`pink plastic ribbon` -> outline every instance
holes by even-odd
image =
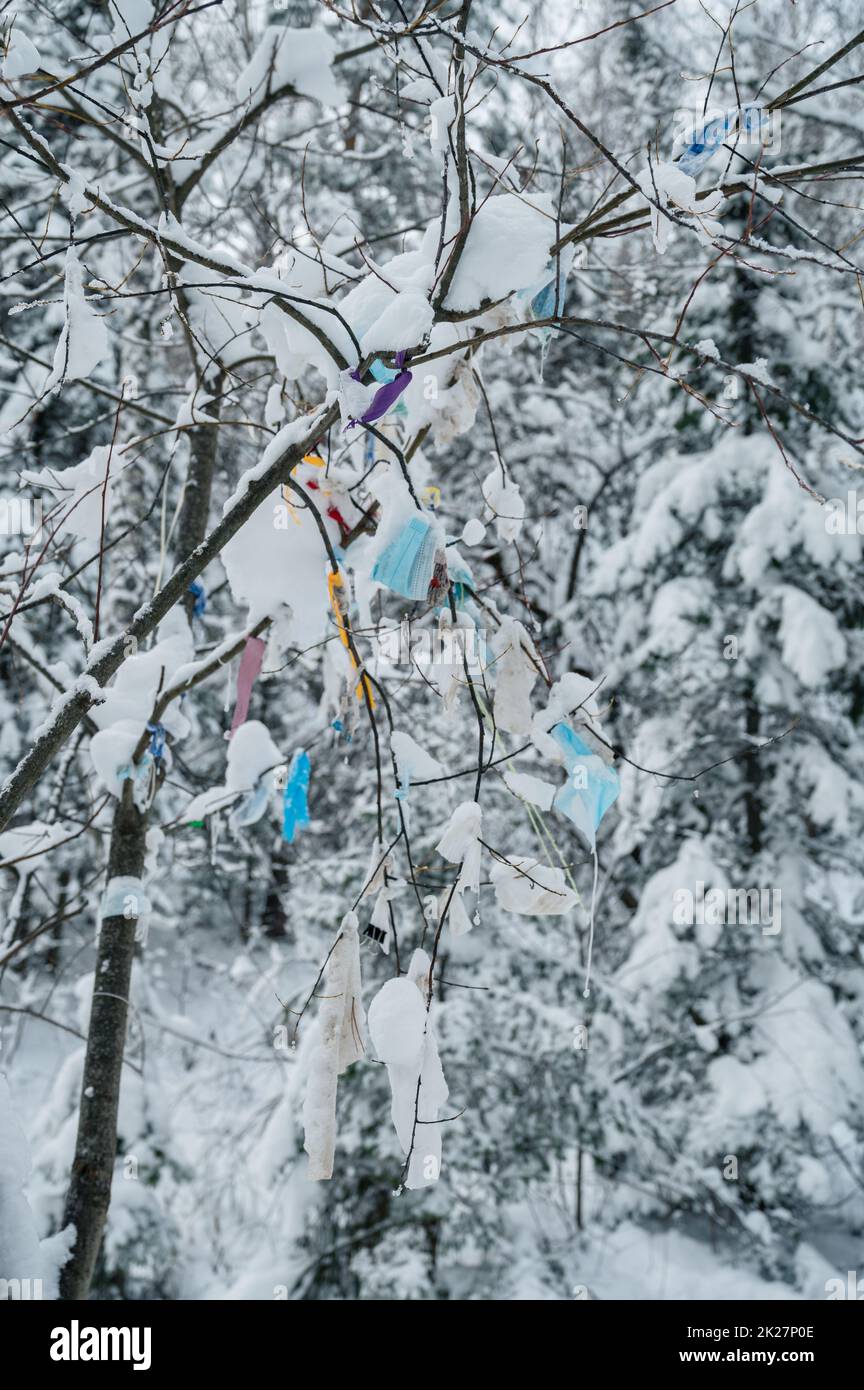
[[[242,655],[237,680],[237,697],[231,727],[231,735],[246,721],[253,685],[261,669],[266,645],[264,641],[257,637],[251,636],[247,639]]]

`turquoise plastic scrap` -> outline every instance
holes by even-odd
[[[404,597],[415,600],[426,599],[434,571],[436,548],[435,532],[430,521],[419,514],[410,518],[398,535],[385,549],[376,561],[372,570],[372,579]]]
[[[387,384],[395,380],[400,374],[398,370],[386,366],[380,359],[375,358],[368,368],[375,380],[383,384]],[[407,409],[403,400],[399,399],[393,408],[392,413],[399,414],[407,414]],[[374,448],[374,436],[370,436],[373,440],[373,450]]]
[[[549,281],[533,294],[530,301],[530,311],[533,319],[540,320],[556,316],[556,297],[557,299],[557,315],[563,315],[564,311],[567,275],[563,265],[559,262],[557,273],[554,261],[550,262],[547,268],[550,277]],[[553,336],[557,333],[557,329],[549,325],[529,330],[541,343],[540,375],[542,380],[545,361]],[[525,298],[531,293],[530,289],[519,291],[519,298]]]
[[[563,313],[566,290],[567,273],[562,263],[556,272],[555,261],[550,261],[545,269],[550,279],[539,289],[532,294],[530,289],[519,291],[519,298],[523,299],[531,295],[530,305],[531,315],[535,320],[553,316],[556,311],[556,287],[558,302],[558,314]],[[550,328],[545,332],[552,332]]]
[[[375,379],[383,384],[388,383],[396,379],[398,373],[395,369],[389,368],[376,357],[370,365],[369,369],[372,375]]]
[[[562,750],[568,771],[581,759],[598,756],[585,740],[568,725],[564,723],[558,723],[550,729],[550,734]]]
[[[533,295],[530,302],[531,317],[536,320],[553,317],[556,313],[556,292],[557,294],[557,314],[564,314],[567,274],[562,264],[557,271],[554,262],[550,262],[547,268],[550,279],[542,288]],[[546,344],[556,330],[548,326],[531,331]],[[520,297],[524,297],[531,291],[520,291]]]
[[[311,768],[309,756],[305,751],[299,751],[293,755],[284,791],[283,810],[283,840],[288,843],[293,843],[297,828],[309,826],[308,796]]]
[[[541,319],[553,316],[555,312],[556,283],[554,278],[531,299],[531,311],[534,318]]]
[[[593,849],[596,843],[596,832],[605,814],[618,797],[620,789],[619,777],[613,768],[609,767],[569,725],[560,722],[550,730],[551,736],[562,750],[568,775],[567,781],[559,790],[554,799],[554,807],[574,823]]]
[[[473,589],[474,583],[473,573],[467,565],[457,560],[448,555],[447,569],[454,601],[457,607],[464,609],[477,625],[476,608],[466,606],[466,586]],[[455,542],[457,538],[448,536],[447,541],[448,546]],[[435,611],[439,611],[447,605],[438,604]]]

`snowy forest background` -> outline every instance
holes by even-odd
[[[856,489],[864,466],[861,19],[852,0],[640,4],[635,0],[344,0],[9,0],[2,5],[0,703],[0,1280],[42,1280],[41,1295],[109,1299],[825,1299],[864,1263],[864,873],[864,613]],[[429,594],[412,599],[380,579],[413,518],[435,546]],[[242,654],[263,657],[245,721],[230,735]],[[598,831],[595,894],[591,794],[619,790]],[[551,730],[566,725],[583,741],[575,770]],[[308,825],[300,782],[309,755]]]

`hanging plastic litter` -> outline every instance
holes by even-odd
[[[442,495],[440,486],[432,484],[423,488],[421,494],[423,505],[432,511],[437,511],[441,505]]]
[[[569,257],[564,257],[556,264],[554,259],[549,261],[545,268],[545,273],[548,278],[538,291],[532,285],[518,292],[518,298],[523,300],[530,297],[530,311],[532,318],[537,319],[550,317],[555,314],[556,284],[558,291],[558,313],[563,312],[563,307]]]
[[[288,484],[283,483],[281,489],[281,495],[292,521],[296,524],[301,525],[302,521],[298,511],[298,500],[297,495]],[[316,469],[321,469],[326,467],[325,461],[319,454],[305,454],[300,462],[291,469],[291,478],[296,480],[303,464]],[[319,490],[320,484],[313,478],[299,479],[308,487],[314,490]],[[330,496],[330,489],[324,488],[324,495]]]
[[[740,108],[736,108],[705,123],[676,162],[676,167],[693,178],[700,172],[721,148],[727,138],[739,125],[745,138],[749,142],[759,139],[763,128],[769,121],[767,114],[758,104],[750,103]]]
[[[464,608],[470,599],[465,587],[473,588],[474,580],[472,571],[461,561],[448,557],[447,567],[455,604],[457,608]],[[470,608],[465,609],[476,623],[476,612],[472,604]],[[455,544],[456,537],[447,537],[447,545]]]
[[[377,358],[370,365],[369,370],[374,379],[383,385],[390,384],[398,379],[400,373],[395,369],[389,368]],[[393,408],[393,414],[407,414],[405,402],[399,399]],[[408,380],[412,379],[411,374],[407,373]]]
[[[345,590],[345,581],[341,571],[330,571],[328,575],[328,591],[331,605],[342,642],[349,654],[352,666],[357,671],[358,664],[352,648],[341,595]],[[365,695],[368,699],[370,708],[375,709],[375,702],[368,679],[364,673],[355,691],[357,700],[363,700]]]
[[[118,770],[118,777],[120,781],[130,780],[133,785],[133,799],[137,808],[142,811],[148,808],[155,790],[156,776],[156,769],[155,760],[149,749],[143,753],[138,763],[133,762],[125,765]]]
[[[199,618],[203,615],[206,609],[206,593],[203,584],[197,580],[193,580],[189,585],[189,592],[194,596],[193,611],[193,616]]]
[[[536,319],[543,319],[554,316],[556,310],[555,306],[556,296],[556,282],[554,278],[531,299],[531,314]],[[559,313],[561,307],[559,302]]]
[[[386,384],[395,380],[398,375],[398,371],[393,368],[389,368],[377,358],[370,365],[369,370],[372,375],[379,383]]]
[[[333,498],[333,487],[327,482],[326,471],[320,480],[314,476],[300,479],[309,490],[319,493],[324,498]],[[340,537],[343,541],[350,533],[351,528],[342,515],[335,502],[331,501],[326,508],[326,515],[337,522],[340,530]],[[317,469],[326,469],[325,460],[319,455],[305,455],[301,463]],[[296,511],[289,500],[289,507],[295,520],[299,521]],[[296,465],[292,472],[292,478],[297,476],[300,465]],[[283,485],[283,498],[287,499],[286,492],[291,491]]]
[[[164,727],[161,723],[156,723],[148,722],[146,726],[147,730],[151,733],[151,737],[148,750],[154,761],[158,761],[164,757],[165,744],[166,738],[166,731]]]
[[[532,319],[541,320],[563,314],[566,294],[566,283],[569,264],[562,260],[557,269],[554,260],[547,265],[548,281],[530,298],[530,311]],[[531,330],[544,344],[556,330],[549,326]],[[519,297],[523,299],[532,293],[530,289],[521,291]]]
[[[238,674],[236,702],[230,732],[232,736],[237,728],[246,721],[253,686],[262,666],[266,645],[259,637],[249,636],[243,650]]]
[[[589,937],[584,996],[589,997],[594,936],[595,912],[599,872],[599,863],[596,844],[596,832],[606,812],[618,797],[620,785],[618,776],[569,725],[560,722],[550,730],[551,736],[562,750],[568,775],[567,782],[555,795],[553,807],[570,819],[587,840],[592,852],[594,869],[589,924]]]
[[[586,838],[589,847],[594,848],[596,841],[596,832],[604,815],[618,797],[620,785],[618,776],[568,724],[559,723],[550,730],[551,736],[562,750],[569,778],[555,796],[554,807],[572,821]]]
[[[297,828],[309,826],[308,796],[311,768],[309,755],[301,749],[293,755],[285,787],[283,801],[283,839],[288,843],[293,843]]]
[[[295,525],[302,525],[302,521],[298,511],[297,500],[297,496],[288,485],[283,483],[281,489],[281,494],[283,502],[291,519]]]
[[[229,822],[233,828],[242,828],[257,823],[262,817],[266,810],[269,798],[269,790],[266,782],[262,777],[255,785],[243,798],[229,817]]]
[[[391,930],[389,899],[390,895],[386,886],[377,894],[375,905],[368,924],[364,931],[364,935],[373,941],[381,948],[382,952],[389,955]]]
[[[410,518],[402,528],[399,534],[385,549],[375,562],[371,577],[394,592],[413,600],[426,599],[434,575],[437,545],[435,531],[431,522],[419,514]]]
[[[393,409],[402,393],[412,380],[412,373],[403,367],[405,351],[396,354],[395,360],[398,371],[378,389],[368,407],[359,418],[349,420],[347,429],[359,424],[371,424]],[[350,375],[357,381],[361,381],[361,374],[355,369]],[[380,364],[381,371],[386,372],[391,370]],[[372,375],[380,379],[373,370]]]
[[[560,260],[556,270],[555,262],[548,263],[547,270],[550,277],[540,290],[534,293],[530,301],[530,314],[533,319],[541,320],[564,314],[567,272],[569,265]],[[541,342],[541,380],[551,340],[558,329],[546,325],[529,331]],[[524,299],[532,292],[528,289],[521,291],[519,297]]]
[[[695,177],[715,155],[737,122],[737,110],[715,119],[704,125],[677,161],[676,167],[689,176]]]

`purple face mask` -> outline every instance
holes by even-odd
[[[358,424],[370,424],[382,417],[391,409],[412,379],[412,373],[403,367],[405,352],[401,351],[396,354],[395,363],[400,370],[398,375],[392,380],[381,386],[375,394],[368,408],[360,418],[349,421],[348,428]],[[362,380],[359,371],[355,369],[350,375],[357,381]]]

